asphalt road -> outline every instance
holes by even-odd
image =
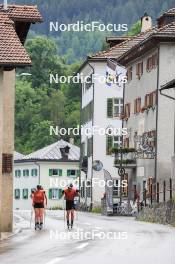
[[[68,231],[64,222],[63,211],[55,212],[57,211],[48,212],[46,216],[45,229],[41,231],[34,231],[33,223],[30,229],[30,211],[17,211],[15,215],[16,226],[22,228],[21,232],[11,238],[0,243],[0,264],[31,264],[35,263],[46,264],[55,264],[60,263],[73,264],[78,263],[89,264],[93,263],[100,264],[112,263],[133,264],[139,263],[148,264],[175,264],[175,228],[172,227],[135,221],[133,218],[121,217],[108,217],[85,213],[78,213],[73,230]]]

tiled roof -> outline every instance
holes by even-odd
[[[130,49],[145,39],[150,36],[153,31],[153,29],[151,29],[149,30],[141,33],[136,36],[131,37],[125,41],[109,49],[109,50],[97,53],[94,55],[89,58],[92,58],[98,59],[103,58],[111,58],[116,59],[118,58]]]
[[[8,5],[8,7],[5,11],[8,15],[13,21],[19,21],[36,22],[41,22],[43,21],[42,17],[39,12],[37,8],[37,6],[17,5]],[[4,10],[3,9],[3,5],[0,5],[0,11]]]
[[[21,160],[24,156],[24,155],[18,152],[14,151],[14,160]]]
[[[50,145],[32,153],[23,157],[22,160],[60,160],[64,158],[61,153],[60,148],[65,148],[67,145],[69,148],[68,161],[78,161],[80,158],[80,148],[67,142],[63,140],[60,140]]]
[[[161,15],[158,19],[166,15],[171,16],[175,16],[175,8],[172,8],[168,10]]]
[[[0,65],[11,65],[9,66],[16,65],[14,66],[21,65],[30,65],[31,61],[25,49],[21,43],[18,37],[14,28],[13,21],[10,20],[7,14],[2,11],[0,11]]]

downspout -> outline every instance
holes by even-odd
[[[91,165],[91,207],[90,205],[92,211],[93,205],[93,179],[92,181],[93,177],[93,169]],[[92,82],[93,90],[93,108],[92,123],[92,128],[94,125],[94,82]],[[92,166],[93,164],[94,159],[93,154],[94,147],[93,138],[93,134],[92,136]],[[90,67],[92,69],[92,73],[94,77],[94,75],[95,71],[93,66],[87,61],[87,63]],[[93,77],[92,80],[94,81]]]
[[[158,98],[159,94],[159,70],[160,54],[160,47],[159,45],[157,46],[158,50],[157,69],[157,90],[156,103],[157,107],[156,116],[156,137],[155,152],[155,184],[154,191],[156,192],[157,176],[157,156],[158,150],[157,152],[158,142],[158,119],[159,115],[158,117],[159,102]]]

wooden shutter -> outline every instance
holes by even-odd
[[[61,189],[59,189],[59,199],[63,198],[62,197],[62,193],[64,191]]]
[[[127,182],[127,186],[126,187],[122,187],[122,192],[123,196],[128,196],[128,174],[125,174],[122,180],[125,180]]]
[[[52,199],[52,189],[49,189],[49,194],[48,192],[49,199]]]
[[[143,73],[143,60],[140,64],[140,75],[144,74]]]
[[[136,74],[138,77],[139,73],[139,63],[137,63],[136,66]]]
[[[147,72],[149,72],[149,58],[147,59],[146,68]]]
[[[53,174],[52,169],[49,169],[49,176],[52,176]]]
[[[110,155],[110,150],[113,146],[113,137],[108,135],[106,138],[106,154],[109,155]]]
[[[137,99],[135,99],[134,102],[134,114],[138,113],[137,112]]]
[[[67,170],[67,176],[70,176],[71,174],[71,170]]]
[[[62,176],[62,169],[59,169],[59,176]]]
[[[12,173],[13,163],[13,155],[11,154],[4,154],[3,152],[2,157],[2,173]]]
[[[113,99],[112,98],[108,98],[107,101],[107,116],[108,118],[112,118],[113,116]]]

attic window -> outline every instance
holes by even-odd
[[[2,173],[12,173],[13,163],[13,155],[11,154],[4,154],[3,152],[2,157]]]

